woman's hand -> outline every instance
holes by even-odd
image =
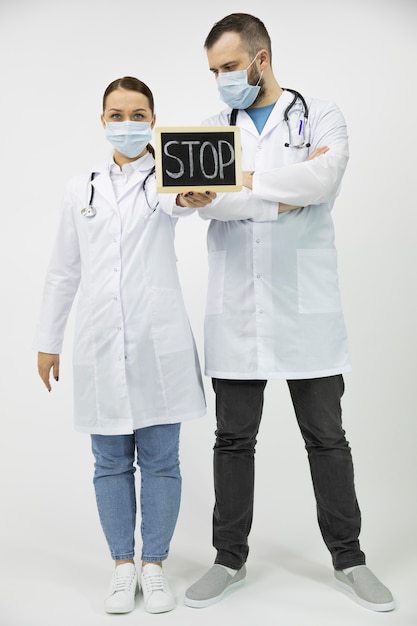
[[[39,374],[49,392],[51,391],[51,387],[49,378],[51,369],[52,369],[53,376],[56,381],[60,380],[59,379],[59,370],[60,358],[59,354],[53,354],[38,352],[38,370]]]
[[[209,203],[217,197],[217,193],[208,191],[204,193],[193,191],[189,191],[189,192],[178,194],[176,199],[176,203],[178,206],[197,209],[207,206]]]

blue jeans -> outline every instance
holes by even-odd
[[[141,513],[142,561],[157,562],[166,560],[178,516],[181,494],[181,477],[179,463],[179,444],[180,424],[163,424],[135,430],[131,435],[91,435],[92,448],[95,459],[94,486],[100,520],[113,560],[133,559],[135,552],[135,529],[136,525],[135,454],[141,475],[140,500]]]
[[[355,493],[353,466],[350,448],[342,427],[340,402],[344,391],[344,384],[342,375],[306,380],[287,380],[295,412],[308,455],[317,508],[319,526],[325,543],[331,554],[335,569],[341,569],[365,563],[365,555],[360,549],[358,540],[361,524],[361,516]],[[213,517],[213,544],[217,551],[216,563],[239,570],[248,557],[248,536],[252,525],[254,492],[254,459],[256,440],[261,420],[266,380],[231,380],[213,379],[213,387],[216,393],[217,430],[214,451],[214,480],[216,500]]]

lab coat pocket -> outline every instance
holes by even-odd
[[[208,257],[209,265],[208,291],[207,296],[206,311],[206,315],[221,314],[223,309],[224,282],[225,278],[226,252],[224,251],[215,251],[209,253]]]
[[[336,313],[341,311],[341,303],[338,283],[337,264],[337,253],[335,249],[302,249],[297,251],[298,295],[298,307],[299,313],[304,314]]]
[[[156,347],[157,351],[160,355],[183,351],[191,348],[193,344],[191,331],[183,300],[181,290],[170,288],[159,288],[153,287],[151,290],[151,330],[152,338]]]

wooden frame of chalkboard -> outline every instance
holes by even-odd
[[[157,127],[154,132],[155,140],[156,173],[157,191],[161,193],[180,193],[192,190],[199,191],[224,191],[233,192],[242,190],[241,146],[239,126],[199,126],[197,127]]]

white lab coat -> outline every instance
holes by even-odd
[[[208,376],[229,379],[297,379],[327,376],[350,370],[346,333],[339,292],[334,230],[331,212],[348,160],[348,143],[344,117],[335,105],[313,99],[307,99],[310,111],[308,139],[311,143],[310,151],[325,144],[331,149],[326,154],[305,163],[309,150],[283,147],[289,139],[287,126],[283,119],[283,113],[293,96],[285,91],[276,104],[260,136],[247,113],[240,110],[236,123],[241,129],[243,171],[254,171],[252,192],[247,189],[237,193],[219,194],[217,200],[200,212],[201,217],[211,220],[208,232],[209,278],[205,324],[205,372]],[[203,125],[229,125],[230,108],[205,121]],[[297,139],[301,108],[298,104],[289,116],[293,137]],[[279,202],[305,207],[278,215],[277,208]]]
[[[175,219],[158,208],[153,212],[148,208],[143,190],[143,181],[155,163],[148,153],[141,161],[117,204],[107,164],[95,169],[93,206],[98,211],[94,217],[85,217],[81,213],[88,203],[90,194],[90,174],[79,176],[70,182],[65,196],[57,238],[47,274],[36,343],[37,350],[49,353],[61,353],[66,321],[78,290],[78,300],[74,345],[74,385],[75,429],[84,432],[98,434],[129,434],[135,429],[157,424],[174,423],[205,415],[205,401],[197,353],[185,309],[177,272],[174,245]],[[155,182],[153,177],[148,180],[147,186],[151,207],[157,202]]]

